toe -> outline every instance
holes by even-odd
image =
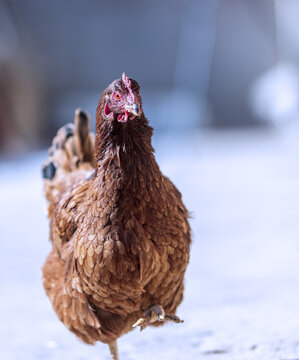
[[[143,325],[145,323],[145,319],[144,318],[140,318],[137,322],[132,325],[133,328],[135,328],[135,327]]]

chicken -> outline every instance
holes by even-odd
[[[191,238],[188,220],[188,212],[182,202],[180,193],[167,177],[162,175],[154,157],[151,139],[153,130],[144,116],[138,82],[123,75],[121,79],[116,80],[104,90],[96,109],[96,140],[89,131],[89,117],[82,109],[75,112],[75,125],[69,124],[59,130],[49,151],[49,158],[43,167],[44,190],[48,203],[48,211],[50,222],[50,237],[53,247],[43,267],[43,285],[58,317],[75,335],[89,345],[99,341],[109,345],[113,360],[118,358],[116,339],[139,325],[143,329],[148,325],[161,325],[166,321],[183,322],[174,314],[183,297],[184,276],[189,260]]]

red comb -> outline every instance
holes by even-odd
[[[130,89],[131,87],[131,82],[128,77],[127,77],[125,73],[123,73],[122,76],[122,80],[124,83],[126,87]]]
[[[131,98],[131,101],[134,102],[134,96],[133,92],[131,88],[131,82],[129,78],[127,77],[125,73],[123,73],[122,76],[122,80],[128,91]]]

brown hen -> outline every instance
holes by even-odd
[[[75,116],[75,125],[69,124],[59,130],[49,151],[49,159],[43,167],[44,189],[47,200],[50,223],[50,238],[54,246],[43,267],[43,279],[44,287],[60,320],[85,343],[92,344],[99,341],[109,344],[113,359],[118,359],[116,341],[118,337],[138,326],[145,328],[148,324],[159,325],[167,320],[182,322],[174,313],[183,299],[184,275],[189,259],[189,249],[191,240],[188,213],[182,202],[180,193],[167,177],[163,176],[156,162],[151,144],[152,130],[143,112],[138,82],[123,75],[122,79],[116,80],[104,91],[99,101],[96,113],[96,128],[95,147],[93,135],[89,131],[89,115],[77,109]]]

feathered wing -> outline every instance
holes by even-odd
[[[189,260],[189,252],[191,240],[191,233],[188,220],[189,214],[182,201],[181,194],[173,184],[167,177],[163,176],[162,182],[163,184],[158,196],[151,198],[151,206],[160,209],[153,214],[154,220],[148,228],[148,232],[153,235],[152,240],[155,244],[160,256],[159,263],[159,271],[151,281],[146,286],[146,292],[150,295],[151,305],[156,303],[162,305],[166,313],[175,313],[178,306],[181,302],[183,298],[184,280],[185,271]],[[161,323],[156,323],[153,325],[158,325]]]
[[[90,306],[86,297],[87,296],[73,287],[76,278],[69,272],[72,272],[72,251],[70,247],[65,251],[68,258],[67,262],[64,261],[55,250],[50,253],[43,267],[43,284],[47,294],[51,301],[52,305],[60,320],[73,332],[86,343],[90,344],[94,344],[96,340],[100,338],[100,324],[97,316]]]

